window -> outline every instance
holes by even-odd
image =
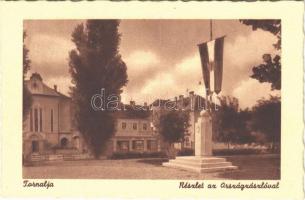
[[[188,137],[186,137],[185,140],[185,146],[190,146],[190,142]]]
[[[53,132],[53,109],[51,109],[51,132]]]
[[[157,145],[156,140],[148,140],[147,143],[147,150],[150,151],[157,151]]]
[[[137,130],[137,123],[133,123],[133,129],[136,130]]]
[[[35,89],[37,88],[37,83],[35,81],[32,85],[34,90]]]
[[[33,111],[34,110],[30,109],[30,131],[33,131]]]
[[[117,141],[117,151],[122,152],[128,152],[129,150],[129,141]]]
[[[122,129],[126,129],[126,125],[127,127],[126,123],[127,122],[122,122]]]
[[[66,138],[62,138],[61,141],[61,147],[63,148],[67,148],[68,146],[68,139]]]
[[[42,122],[43,118],[42,117],[42,109],[40,108],[39,110],[40,114],[39,112],[40,116],[39,119],[40,117],[39,121],[40,119],[39,123],[40,121],[40,132],[42,132],[43,131],[42,124],[43,126]]]
[[[147,124],[145,122],[143,125],[143,130],[145,130],[146,132],[147,128]]]
[[[136,151],[143,151],[144,149],[144,141],[142,140],[136,140],[132,141],[132,149]]]
[[[35,132],[38,132],[38,110],[36,109],[34,109],[34,128]]]

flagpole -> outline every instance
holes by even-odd
[[[212,95],[211,91],[208,91],[206,94],[207,107],[209,111],[211,107],[210,103],[212,102]],[[210,20],[210,41],[214,40],[213,39],[213,22],[211,18]]]

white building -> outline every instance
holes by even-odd
[[[53,89],[44,84],[41,76],[37,73],[33,73],[30,80],[26,81],[26,86],[32,95],[32,106],[23,124],[23,154],[26,158],[33,154],[46,154],[57,153],[58,150],[69,150],[77,152],[82,152],[82,140],[79,133],[72,127],[72,118],[71,99],[57,91],[56,85]]]

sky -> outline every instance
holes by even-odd
[[[210,20],[121,20],[119,30],[121,34],[120,53],[127,66],[128,80],[127,86],[123,88],[122,101],[126,103],[133,100],[140,104],[146,102],[150,103],[157,98],[172,99],[176,96],[182,95],[187,96],[189,91],[193,91],[197,94],[204,95],[204,86],[199,84],[202,80],[201,63],[197,44],[210,40]],[[279,95],[280,91],[272,91],[269,83],[260,83],[256,80],[249,77],[252,73],[252,67],[262,63],[262,55],[266,53],[277,54],[272,44],[276,43],[276,37],[268,32],[260,30],[253,31],[250,26],[243,25],[237,20],[213,20],[213,39],[225,35],[223,77],[223,81],[221,95],[229,95],[239,98],[240,108],[252,107],[258,99],[267,98],[271,95]],[[69,86],[72,86],[68,63],[69,61],[68,54],[75,46],[71,39],[71,34],[76,25],[85,22],[78,20],[25,20],[24,25],[27,35],[25,43],[30,52],[31,66],[28,76],[32,73],[36,72],[40,73],[45,83],[51,87],[56,84],[60,92],[69,95]]]

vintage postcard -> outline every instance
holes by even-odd
[[[303,199],[303,2],[197,2],[181,3],[99,2],[71,2],[53,3],[49,2],[17,3],[5,2],[0,4],[0,58],[2,83],[1,142],[1,178],[0,191],[2,196],[86,196],[133,198],[149,198],[294,199]]]

